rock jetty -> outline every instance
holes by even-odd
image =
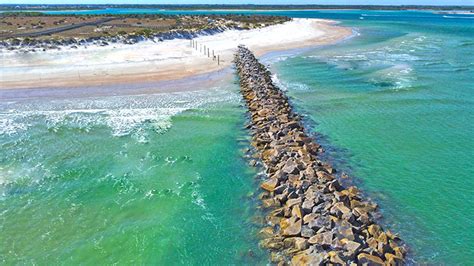
[[[406,252],[399,237],[378,225],[375,218],[377,205],[364,199],[356,187],[343,185],[333,168],[320,160],[322,149],[318,143],[307,135],[299,116],[292,109],[285,94],[272,83],[270,72],[254,56],[250,50],[240,45],[234,59],[240,80],[241,90],[251,116],[251,122],[248,127],[252,135],[252,144],[265,169],[265,179],[261,184],[262,192],[259,197],[267,214],[265,218],[267,225],[260,232],[262,239],[261,246],[269,250],[271,263],[286,265],[324,265],[328,264],[345,265],[404,265]]]

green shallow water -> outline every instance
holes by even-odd
[[[473,176],[474,130],[474,47],[474,24],[445,22],[422,18],[416,23],[407,23],[402,16],[399,20],[367,22],[350,21],[346,24],[357,26],[360,35],[339,45],[307,51],[302,54],[267,59],[271,64],[276,79],[288,92],[298,110],[307,116],[308,124],[313,131],[321,133],[320,137],[328,148],[328,157],[340,167],[354,176],[356,184],[381,205],[385,224],[399,233],[411,248],[411,256],[418,263],[467,264],[472,263],[474,252],[470,244],[474,239],[474,180]]]
[[[0,261],[4,264],[115,264],[256,264],[266,260],[266,256],[257,246],[258,241],[254,235],[257,225],[253,222],[256,208],[248,195],[255,191],[254,170],[246,166],[240,150],[247,147],[245,133],[241,129],[245,118],[236,86],[229,82],[218,89],[197,92],[69,100],[40,101],[32,103],[12,103],[3,105],[2,115],[5,131],[0,140],[1,217],[0,222]]]
[[[144,95],[61,99],[45,98],[22,101],[0,99],[0,244],[0,264],[158,264],[162,265],[231,264],[259,265],[267,263],[268,255],[257,247],[258,211],[253,194],[257,191],[256,172],[245,164],[242,150],[248,147],[247,133],[241,129],[245,121],[245,111],[232,76],[226,76],[216,88],[191,92]],[[336,19],[357,30],[357,36],[337,45],[294,52],[266,55],[263,60],[275,74],[275,80],[289,94],[296,109],[305,116],[307,126],[325,146],[329,158],[338,168],[351,174],[355,183],[380,205],[384,218],[381,222],[394,231],[399,232],[411,249],[410,261],[416,264],[470,265],[473,261],[474,217],[473,138],[474,30],[472,16],[446,16],[424,12],[392,12],[354,10],[350,11],[308,11],[244,12]],[[150,12],[118,9],[116,13]],[[189,13],[227,13],[201,11]],[[202,85],[188,84],[197,90]]]

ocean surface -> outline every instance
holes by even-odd
[[[474,250],[470,244],[474,239],[474,87],[474,21],[470,19],[457,19],[421,13],[405,12],[373,12],[361,14],[363,20],[345,21],[344,25],[355,27],[358,33],[354,38],[334,46],[311,50],[298,55],[269,59],[275,78],[293,99],[294,104],[300,112],[307,115],[308,124],[327,146],[330,159],[355,177],[354,182],[380,205],[384,218],[383,223],[398,232],[411,248],[411,255],[418,263],[441,264],[470,264],[474,258]]]
[[[225,263],[254,264],[266,261],[267,255],[258,248],[257,230],[260,226],[254,195],[257,187],[255,170],[247,165],[243,155],[249,144],[246,132],[242,130],[246,111],[241,105],[238,89],[231,74],[218,87],[195,91],[127,96],[114,96],[67,99],[9,100],[0,102],[0,264],[153,264],[220,264]]]
[[[234,76],[226,74],[217,86],[208,89],[204,84],[188,84],[192,91],[128,96],[89,97],[69,98],[41,97],[33,99],[0,99],[0,244],[0,264],[113,264],[240,264],[263,265],[267,263],[267,254],[258,247],[257,233],[261,214],[257,206],[258,182],[255,169],[247,165],[243,156],[248,144],[248,133],[242,128],[246,121],[245,111]],[[268,54],[261,59],[274,72],[274,80],[290,97],[297,111],[304,115],[306,125],[326,147],[328,160],[353,177],[353,182],[380,205],[385,226],[400,234],[410,248],[410,261],[416,264],[469,265],[474,259],[474,163],[474,15],[447,15],[413,11],[282,11],[244,12],[334,19],[354,29],[354,36],[336,45]],[[175,11],[155,10],[154,13],[230,13],[221,11]],[[112,9],[104,13],[149,13],[150,10]],[[74,12],[92,14],[104,11]]]

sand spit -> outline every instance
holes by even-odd
[[[175,80],[195,75],[213,72],[230,66],[238,44],[244,44],[254,50],[257,55],[273,51],[304,47],[314,45],[322,45],[334,43],[351,35],[352,29],[338,26],[335,21],[315,19],[295,19],[285,23],[252,30],[229,30],[211,35],[200,36],[193,39],[200,45],[204,45],[220,56],[220,64],[210,58],[191,46],[190,40],[184,39],[165,40],[161,42],[145,41],[130,45],[124,44],[117,44],[105,46],[91,46],[31,53],[2,52],[2,63],[0,67],[0,89],[85,87]]]
[[[397,235],[381,228],[375,221],[376,204],[363,199],[356,186],[344,187],[336,176],[335,169],[319,160],[322,150],[319,144],[307,135],[298,115],[293,112],[287,98],[282,91],[273,85],[270,72],[261,64],[247,48],[239,46],[235,61],[240,79],[241,91],[251,114],[251,122],[249,126],[252,136],[252,143],[265,168],[267,179],[260,185],[264,192],[259,196],[262,201],[262,207],[268,211],[266,218],[268,226],[261,230],[262,241],[261,245],[271,251],[271,262],[281,264],[304,265],[324,265],[328,264],[345,265],[403,265],[406,252]]]

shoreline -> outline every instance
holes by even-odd
[[[198,75],[208,74],[225,69],[231,66],[233,54],[237,45],[242,43],[254,49],[257,55],[263,55],[267,53],[307,47],[333,44],[354,35],[351,28],[339,26],[337,21],[316,19],[295,19],[288,22],[259,29],[242,31],[231,30],[208,36],[202,36],[192,39],[214,50],[221,56],[221,65],[196,51],[190,46],[190,40],[171,40],[158,43],[148,42],[143,42],[131,45],[119,45],[112,47],[94,47],[64,51],[54,51],[24,55],[19,54],[15,55],[9,54],[3,55],[5,61],[2,72],[0,90],[47,88],[74,88],[112,86],[116,85],[123,86],[139,83],[153,83],[165,81],[176,81]],[[293,36],[288,38],[285,33]],[[295,33],[296,28],[301,31]]]
[[[219,86],[223,79],[230,79],[233,75],[232,69],[229,67],[217,71],[189,76],[180,79],[172,80],[165,80],[154,82],[128,83],[124,83],[94,86],[50,88],[51,87],[25,88],[20,88],[0,90],[0,99],[10,101],[27,101],[31,99],[57,99],[78,98],[99,97],[154,94],[161,93],[170,93],[205,90],[209,88],[214,88]],[[190,84],[194,85],[190,89]]]

